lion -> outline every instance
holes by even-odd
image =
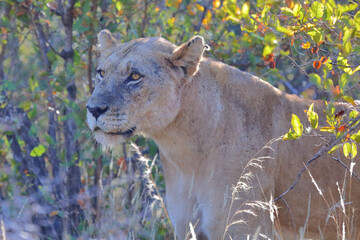
[[[324,154],[309,165],[296,185],[274,204],[274,199],[286,191],[296,179],[298,173],[326,141],[327,136],[304,136],[295,141],[271,141],[284,135],[289,129],[292,114],[297,114],[302,122],[307,122],[305,110],[314,102],[315,109],[319,114],[320,122],[324,123],[326,118],[323,112],[325,105],[322,101],[311,101],[283,92],[257,77],[225,64],[202,56],[208,47],[201,36],[196,36],[179,46],[159,37],[142,38],[123,43],[118,42],[108,30],[102,30],[98,36],[100,58],[97,70],[95,88],[87,103],[87,122],[97,141],[105,146],[111,147],[124,141],[135,134],[141,134],[154,140],[158,144],[166,186],[166,207],[175,233],[179,239],[189,238],[189,223],[194,227],[197,239],[246,239],[250,236],[265,236],[271,239],[295,239],[301,236],[307,238],[335,239],[343,234],[352,239],[359,238],[360,219],[359,215],[360,199],[360,182],[351,177],[347,169],[334,161],[329,154]],[[347,104],[337,104],[336,111],[346,111],[345,116],[351,110]],[[233,191],[240,184],[243,191]],[[356,164],[352,172],[360,172]],[[347,226],[343,233],[343,222]],[[345,209],[347,214],[340,215]]]

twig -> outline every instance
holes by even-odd
[[[353,68],[358,66],[343,65],[338,64],[331,62],[330,64],[334,66],[346,68]]]
[[[291,190],[296,186],[300,179],[303,172],[307,169],[310,164],[326,152],[330,150],[331,148],[337,144],[351,132],[360,124],[360,117],[353,120],[355,121],[352,122],[356,123],[341,137],[337,139],[336,138],[332,140],[329,144],[322,147],[305,165],[300,171],[297,176],[296,179],[290,187],[284,192],[281,195],[274,199],[274,202],[282,198]]]
[[[341,164],[346,170],[350,172],[353,177],[354,177],[359,181],[360,181],[360,177],[356,174],[355,173],[350,171],[349,167],[343,162],[339,159],[341,158],[338,158],[332,157],[333,160]]]
[[[45,37],[45,40],[48,46],[53,52],[61,57],[65,57],[61,54],[63,53],[58,52],[51,44],[49,41],[49,39]]]
[[[19,212],[17,217],[16,218],[16,222],[18,220],[22,213],[25,207],[29,200],[30,199],[26,199],[26,200],[23,205],[20,211]]]
[[[296,67],[301,69],[307,77],[310,77],[306,71],[293,59],[289,56],[288,57],[292,62],[295,66]]]

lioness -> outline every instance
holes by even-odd
[[[106,146],[112,146],[135,134],[143,134],[155,140],[159,147],[166,183],[166,203],[171,222],[179,239],[185,239],[188,235],[190,221],[194,227],[198,239],[246,239],[251,235],[260,233],[270,238],[295,239],[302,230],[303,237],[314,238],[335,239],[343,234],[352,239],[359,236],[360,183],[353,177],[350,185],[348,171],[325,154],[311,164],[303,174],[298,184],[276,203],[280,209],[274,223],[270,220],[269,212],[253,208],[251,204],[257,201],[270,202],[289,188],[304,165],[318,150],[325,139],[318,137],[304,137],[296,141],[274,141],[270,147],[269,142],[289,131],[292,113],[297,114],[303,123],[308,122],[304,111],[312,102],[282,92],[261,79],[220,62],[202,57],[206,46],[202,37],[196,36],[179,47],[162,38],[143,38],[124,43],[118,43],[109,31],[103,29],[98,36],[100,56],[95,88],[87,104],[87,121],[97,141]],[[254,176],[249,184],[251,189],[231,194],[238,181],[249,181],[250,171]],[[324,120],[324,103],[315,101],[315,109],[320,115],[320,119]],[[248,163],[263,158],[262,169]],[[348,110],[348,105],[338,104],[337,111]],[[353,172],[360,173],[356,165]],[[343,210],[347,211],[345,216],[340,215]],[[339,193],[343,187],[347,191]]]

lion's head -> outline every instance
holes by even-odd
[[[150,135],[164,128],[177,116],[180,106],[182,88],[189,82],[197,70],[204,50],[206,46],[202,37],[196,36],[189,41],[178,47],[162,38],[147,38],[134,40],[126,43],[118,43],[109,31],[103,29],[98,36],[100,56],[95,83],[95,88],[87,104],[87,119],[90,129],[94,132],[96,140],[100,143],[110,147],[137,133],[142,132]]]

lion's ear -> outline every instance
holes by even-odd
[[[116,40],[112,34],[109,30],[105,29],[106,30],[101,30],[99,34],[98,35],[99,50],[106,50],[116,45],[117,41]]]
[[[199,36],[193,36],[188,42],[184,43],[175,49],[172,54],[171,59],[171,60],[175,66],[183,68],[187,77],[189,77],[193,76],[197,72],[201,58],[202,58],[204,50],[208,50],[209,46],[205,44],[203,37]]]

